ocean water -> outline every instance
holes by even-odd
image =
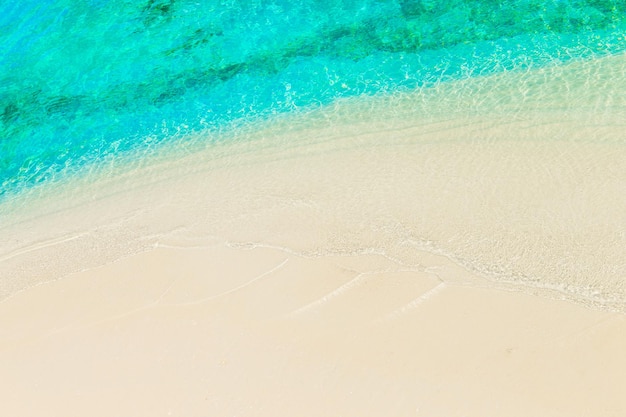
[[[121,155],[145,156],[158,147],[214,138],[212,134],[192,135],[199,132],[222,132],[236,125],[254,123],[280,113],[303,112],[322,107],[341,97],[368,96],[420,89],[455,80],[564,64],[573,60],[592,60],[626,50],[626,3],[618,0],[506,0],[502,1],[422,0],[209,0],[79,0],[26,0],[18,2],[0,1],[0,200],[47,182],[53,182]]]
[[[398,267],[420,269],[422,255],[443,255],[493,285],[579,301],[602,308],[626,312],[626,37],[626,3],[608,0],[522,0],[469,2],[458,0],[268,1],[96,0],[0,3],[0,300],[33,285],[163,245],[210,245],[218,241],[230,245],[282,247],[290,253],[308,257],[376,253],[397,261]]]

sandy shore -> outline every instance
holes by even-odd
[[[4,413],[23,416],[240,415],[244,416],[319,415],[371,416],[391,415],[458,416],[621,416],[626,410],[626,400],[622,394],[626,381],[626,317],[621,314],[592,310],[570,303],[488,288],[483,281],[444,258],[423,253],[421,268],[408,268],[386,257],[371,254],[306,258],[277,248],[216,246],[204,248],[159,248],[25,291],[0,304],[0,373]]]
[[[0,395],[3,413],[24,416],[142,415],[357,416],[620,416],[625,415],[626,351],[626,203],[625,88],[612,82],[624,72],[626,59],[620,57],[552,69],[444,84],[410,95],[347,101],[302,115],[281,117],[250,129],[236,129],[203,148],[192,140],[148,158],[149,163],[115,163],[5,203],[0,214]]]

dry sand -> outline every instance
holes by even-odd
[[[446,84],[411,95],[345,102],[300,116],[281,117],[200,150],[194,143],[150,157],[145,165],[115,164],[5,203],[0,221],[0,408],[3,415],[30,416],[232,416],[626,416],[626,279],[626,152],[624,86],[610,83],[626,69],[623,56],[583,65]]]
[[[571,303],[489,288],[481,280],[442,257],[423,254],[423,268],[410,269],[380,255],[304,257],[275,248],[236,248],[220,245],[204,248],[159,248],[22,292],[0,304],[0,386],[3,414],[26,416],[134,416],[141,415],[210,416],[410,416],[622,416],[626,410],[626,357],[626,318],[622,314],[591,310]]]

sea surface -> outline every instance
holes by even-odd
[[[575,300],[596,307],[626,312],[626,103],[626,2],[614,0],[504,0],[494,1],[428,0],[294,1],[88,0],[0,1],[0,300],[31,286],[164,245],[209,245],[218,241],[231,246],[272,246],[306,257],[377,253],[397,262],[398,268],[420,268],[422,254],[442,256],[486,279],[490,285]]]
[[[253,123],[281,113],[304,112],[327,105],[340,98],[389,94],[426,88],[454,80],[559,65],[575,60],[592,60],[626,50],[626,2],[619,0],[501,0],[497,1],[429,0],[205,0],[25,0],[0,2],[0,201],[27,189],[61,179],[121,155],[134,155],[139,158],[162,146],[211,139],[214,135],[193,135],[199,132],[222,132],[240,124]]]

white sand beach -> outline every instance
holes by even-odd
[[[342,101],[332,106],[230,132],[230,136],[203,148],[195,142],[151,156],[148,164],[120,163],[53,185],[6,203],[0,234],[0,389],[3,414],[26,416],[238,415],[243,416],[623,416],[626,412],[626,357],[626,146],[626,86],[613,81],[626,73],[623,56],[518,74],[508,74],[438,85],[413,94]]]
[[[219,246],[208,248],[160,248],[26,291],[0,305],[2,324],[2,375],[3,409],[10,415],[174,415],[317,416],[322,415],[531,416],[621,416],[626,407],[622,393],[626,376],[626,321],[623,314],[592,310],[576,304],[485,287],[465,281],[480,280],[441,257],[423,255],[427,272],[400,267],[396,262],[379,255],[304,257],[273,248],[232,248]]]

